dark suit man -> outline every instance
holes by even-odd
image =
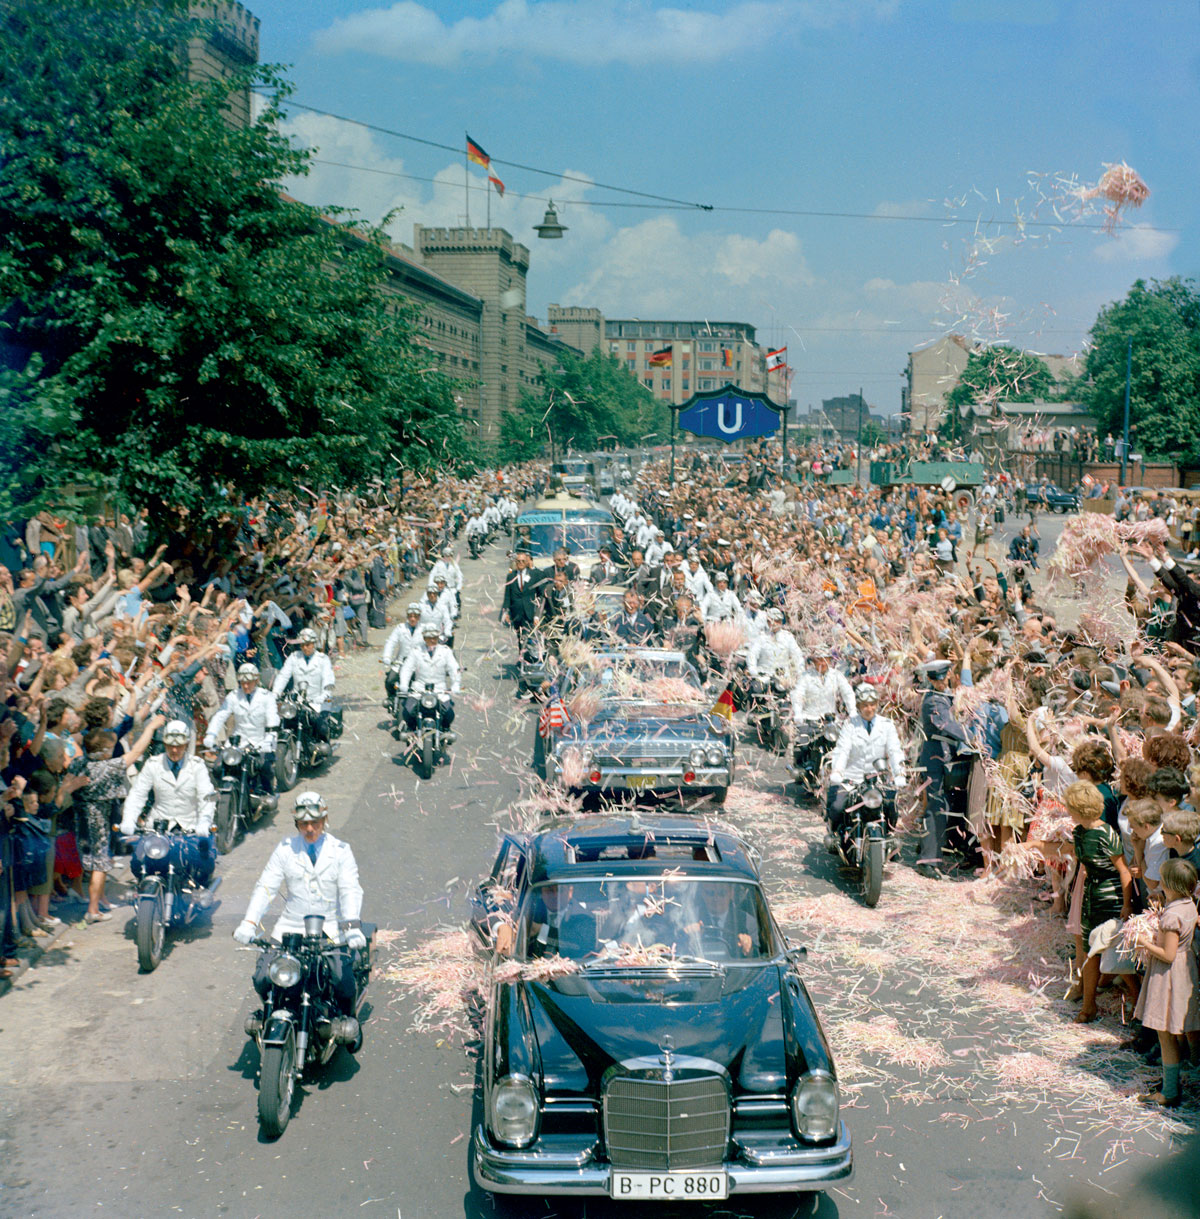
[[[627,643],[637,646],[647,646],[655,632],[654,622],[641,610],[641,598],[637,592],[631,589],[625,593],[623,610],[613,628],[616,635]]]
[[[613,584],[620,583],[622,572],[613,560],[611,547],[603,546],[599,552],[599,560],[592,569],[589,576],[590,582],[594,584]]]
[[[531,558],[527,552],[519,551],[515,556],[514,567],[507,577],[501,611],[520,639],[535,625],[539,607],[539,582],[531,567]]]

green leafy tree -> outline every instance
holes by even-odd
[[[557,456],[565,455],[568,450],[589,451],[597,448],[600,437],[616,437],[616,443],[623,446],[635,444],[648,433],[655,433],[660,444],[667,438],[670,422],[669,408],[654,398],[617,360],[596,350],[588,357],[566,349],[557,369],[542,368],[542,384],[537,393],[526,393],[502,420],[499,451],[503,461],[525,460],[552,448]]]
[[[448,378],[420,375],[412,310],[387,292],[386,253],[381,233],[337,212],[323,214],[283,196],[279,183],[307,170],[307,158],[279,131],[279,104],[289,87],[274,69],[263,67],[224,81],[189,81],[184,49],[198,28],[183,0],[28,1],[0,9],[0,343],[0,464],[8,508],[58,501],[64,485],[92,486],[136,506],[183,508],[197,521],[220,506],[214,488],[228,482],[247,494],[314,480],[346,485],[379,473],[395,460],[414,466],[442,465],[467,457]],[[247,127],[230,121],[230,97],[250,84],[268,93],[263,113]]]
[[[1054,378],[1047,364],[1037,356],[1007,346],[990,346],[970,353],[966,367],[946,399],[946,408],[940,426],[942,434],[954,440],[969,434],[969,421],[963,417],[963,408],[971,406],[990,415],[1000,403],[1015,401],[1049,400],[1054,389]]]
[[[1193,281],[1174,277],[1164,281],[1136,281],[1124,300],[1104,307],[1091,330],[1091,345],[1086,362],[1082,396],[1101,433],[1122,434],[1127,357],[1132,343],[1132,361],[1130,383],[1130,416],[1134,446],[1148,457],[1193,463],[1200,460],[1200,296]]]

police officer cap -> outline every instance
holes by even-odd
[[[441,550],[441,557],[444,559],[448,559],[453,556],[453,552],[450,547],[446,547]]]
[[[406,614],[421,614],[421,605],[417,602],[408,603]]]
[[[724,570],[718,570],[714,576],[715,583],[722,583],[729,584],[729,576]]]
[[[944,680],[947,676],[951,666],[951,661],[944,659],[927,662],[917,669],[931,680]]]
[[[879,693],[876,687],[868,683],[862,683],[857,688],[855,692],[857,703],[861,704],[865,702],[878,703],[879,699]]]
[[[304,644],[311,643],[315,644],[317,640],[316,632],[310,628],[306,628],[301,631],[297,637],[299,644]]]
[[[172,720],[164,727],[162,735],[163,743],[169,745],[186,744],[190,738],[190,731],[188,726],[183,720]]]
[[[717,545],[721,547],[728,548],[733,544],[730,541],[720,536],[717,541]]]
[[[297,798],[293,816],[296,822],[316,821],[324,818],[327,813],[327,805],[325,800],[318,792],[309,790],[300,794]]]

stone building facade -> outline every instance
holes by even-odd
[[[187,48],[189,78],[193,80],[226,79],[258,64],[260,19],[235,0],[194,0],[189,6],[189,14],[206,26],[205,34],[191,39]],[[249,90],[245,89],[232,94],[230,100],[230,122],[237,126],[248,126],[251,116],[251,102]]]

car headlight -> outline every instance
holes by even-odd
[[[271,982],[285,990],[299,983],[302,973],[302,967],[298,959],[290,955],[282,954],[274,959],[271,963],[268,971]]]
[[[883,802],[883,795],[876,789],[873,788],[866,791],[862,797],[862,804],[867,808],[872,809],[876,809],[880,808]]]
[[[709,766],[714,767],[720,766],[724,764],[725,758],[723,750],[717,746],[712,746],[706,752],[706,760]]]
[[[498,1141],[515,1148],[528,1147],[536,1137],[539,1114],[539,1105],[537,1093],[530,1079],[522,1074],[510,1074],[498,1080],[491,1093],[489,1121],[491,1132]]]
[[[797,1134],[800,1138],[811,1141],[822,1141],[833,1137],[838,1130],[839,1118],[839,1098],[836,1080],[826,1071],[817,1070],[800,1077],[793,1091],[791,1103],[794,1126]]]
[[[704,766],[706,762],[706,754],[703,747],[697,747],[690,750],[689,755],[689,761],[693,769]]]
[[[170,842],[165,836],[155,834],[144,839],[143,852],[145,858],[151,860],[162,860],[169,854]]]

